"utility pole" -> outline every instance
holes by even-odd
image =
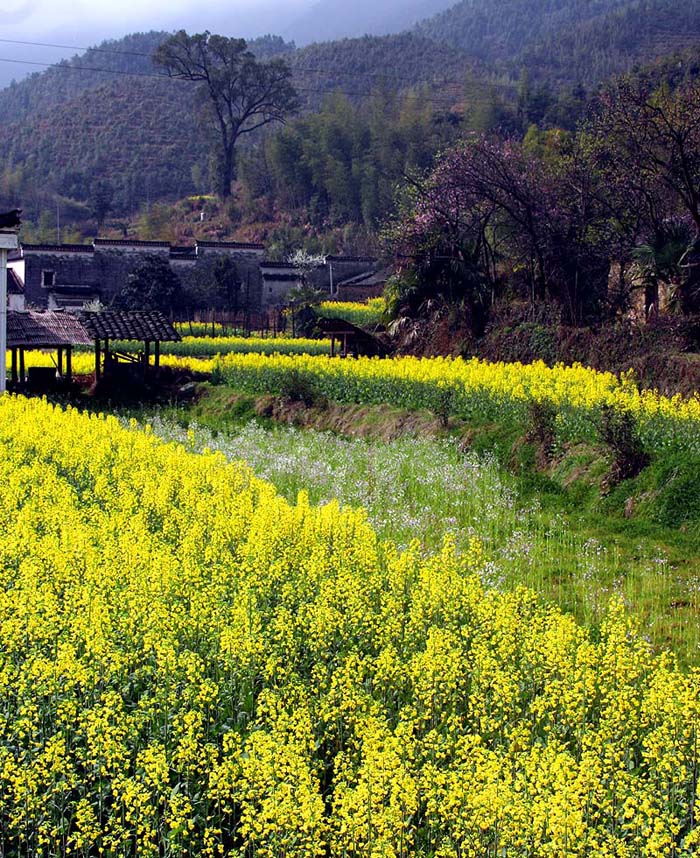
[[[18,249],[18,237],[15,231],[0,231],[0,396],[6,392],[6,368],[7,334],[7,264],[8,250]]]

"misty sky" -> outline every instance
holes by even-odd
[[[108,38],[118,38],[134,31],[186,29],[191,32],[200,32],[206,29],[226,35],[249,37],[271,32],[283,35],[299,14],[313,5],[313,0],[208,0],[204,3],[193,0],[94,0],[83,2],[79,0],[0,0],[1,25],[0,39],[58,43],[76,47],[90,46]],[[73,55],[76,51],[15,45],[0,42],[0,86],[41,68],[7,62],[11,60],[50,62]]]

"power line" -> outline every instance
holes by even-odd
[[[70,65],[66,63],[53,63],[6,58],[0,57],[0,62],[25,65],[37,67],[42,67],[45,69],[53,69],[61,71],[81,71],[110,74],[165,79],[174,79],[165,74],[142,72],[130,72],[122,70],[100,68],[96,67]]]
[[[165,74],[142,72],[132,72],[88,66],[78,66],[65,63],[52,63],[36,61],[22,60],[0,57],[0,62],[7,63],[14,63],[65,72],[75,71],[135,77],[143,77],[151,79],[184,81],[183,79]],[[330,95],[334,93],[338,93],[351,97],[363,97],[367,98],[380,97],[379,93],[366,90],[350,90],[334,87],[323,89],[316,89],[308,87],[295,87],[298,92],[319,95]],[[447,96],[433,94],[423,98],[422,102],[445,109],[454,105],[454,100]],[[480,103],[476,100],[472,99],[471,103]],[[423,84],[430,86],[429,81]],[[457,86],[457,82],[449,82]],[[185,78],[184,82],[190,83]],[[488,103],[485,99],[483,103]]]
[[[337,75],[345,77],[371,77],[383,80],[394,80],[405,84],[414,86],[420,83],[429,83],[429,81],[409,83],[404,76],[390,74],[385,71],[377,72],[370,71],[331,69],[297,65],[293,61],[290,65],[292,72],[299,72],[311,74],[319,74],[331,77]],[[87,53],[93,52],[114,55],[136,56],[152,60],[153,54],[141,51],[124,50],[96,47],[89,47],[32,41],[0,38],[0,43],[27,46],[53,48],[80,51]],[[128,75],[166,77],[164,74],[141,72],[130,72],[106,69],[94,69],[90,67],[69,66],[81,70],[93,70],[101,72]],[[49,67],[63,66],[65,63],[41,63],[19,60],[12,60],[4,59],[3,62],[12,62],[35,65],[45,65]],[[461,85],[464,81],[455,79],[443,78],[440,82],[444,85]],[[512,89],[508,84],[489,82],[487,85],[493,88]]]
[[[50,43],[0,38],[0,43],[26,46],[45,47],[69,50],[81,51],[85,53],[90,52],[95,52],[119,55],[125,55],[145,57],[150,57],[151,54],[136,51],[111,49],[96,47],[87,47]]]

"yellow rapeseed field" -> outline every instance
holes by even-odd
[[[342,318],[358,326],[370,328],[376,326],[381,320],[385,307],[385,302],[382,296],[362,302],[351,302],[331,301],[323,302],[318,309],[319,315],[323,317],[336,318]]]
[[[161,365],[191,370],[196,372],[211,373],[214,365],[213,358],[201,358],[189,356],[181,356],[162,354],[160,359]],[[95,372],[95,363],[94,352],[75,352],[72,357],[72,372],[77,375],[88,375]],[[55,354],[36,350],[25,353],[25,367],[42,366],[55,366]],[[8,356],[8,366],[10,365]]]
[[[291,373],[304,380],[320,394],[337,401],[376,404],[387,403],[406,408],[426,408],[470,419],[503,421],[515,418],[522,423],[532,402],[549,404],[558,412],[557,421],[564,437],[589,434],[597,416],[605,406],[632,415],[648,442],[660,447],[670,442],[697,445],[700,441],[700,397],[666,397],[653,390],[639,390],[630,373],[621,377],[579,365],[549,367],[543,363],[490,363],[474,358],[469,360],[438,357],[426,358],[405,357],[384,359],[362,358],[356,360],[330,359],[321,357],[243,354],[222,357],[216,363],[217,371],[223,379],[236,386],[251,390],[279,390]]]
[[[489,561],[477,540],[460,556],[450,542],[430,561],[416,546],[403,553],[378,541],[362,510],[310,507],[304,495],[292,506],[247,470],[211,453],[195,454],[116,420],[60,410],[42,401],[5,397],[0,403],[0,843],[3,856],[251,856],[255,858],[307,858],[325,855],[358,858],[528,856],[690,857],[700,842],[696,819],[700,674],[679,672],[670,656],[654,657],[615,602],[600,630],[591,633],[525,588],[507,594],[483,588],[479,574]]]
[[[330,339],[313,339],[298,337],[294,338],[290,337],[222,336],[211,337],[201,336],[184,336],[180,342],[162,343],[161,354],[185,357],[202,357],[235,353],[290,354],[330,355],[331,343]],[[116,341],[111,345],[116,351],[143,351],[143,344],[133,341]]]

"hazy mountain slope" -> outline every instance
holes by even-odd
[[[315,44],[298,51],[275,36],[250,43],[262,58],[282,53],[290,63],[306,110],[318,107],[326,93],[341,92],[358,102],[377,90],[396,91],[427,85],[426,99],[432,107],[449,109],[464,98],[466,78],[479,82],[494,65],[502,78],[489,77],[511,101],[512,84],[526,65],[533,77],[558,85],[580,81],[591,85],[637,62],[647,62],[700,39],[700,0],[465,0],[422,24],[414,31],[384,37],[372,36]],[[0,91],[0,158],[7,181],[3,187],[35,187],[38,193],[56,193],[82,201],[88,200],[95,178],[107,178],[114,185],[116,210],[132,211],[144,202],[199,192],[208,186],[208,146],[194,114],[194,86],[158,76],[149,56],[167,33],[136,33],[101,45],[70,61]],[[483,93],[475,101],[476,106],[492,110]],[[395,7],[392,0],[382,11],[389,15]]]
[[[97,89],[116,79],[135,80],[144,75],[155,74],[150,55],[168,34],[161,32],[131,34],[119,39],[106,42],[42,72],[38,72],[0,91],[0,122],[18,121],[28,116],[44,114],[46,110],[76,97],[86,90]],[[134,74],[133,79],[124,73]]]
[[[382,35],[399,32],[408,29],[421,20],[449,7],[454,0],[375,0],[357,0],[352,4],[339,0],[320,0],[284,34],[301,45],[317,42],[367,35]]]
[[[638,65],[643,65],[675,52],[697,48],[700,37],[700,0],[638,0],[623,8],[585,21],[576,26],[551,35],[540,44],[532,46],[523,52],[520,62],[554,82],[577,80],[596,83],[618,73],[625,72]]]
[[[311,107],[318,105],[326,92],[343,91],[353,100],[360,100],[379,87],[396,91],[426,83],[434,83],[439,89],[463,81],[466,71],[475,64],[466,58],[460,51],[448,45],[438,44],[412,33],[405,33],[386,37],[366,36],[361,38],[314,44],[287,56],[301,94]]]
[[[526,66],[532,75],[555,82],[583,82],[595,84],[615,73],[626,71],[636,63],[647,62],[677,49],[694,45],[700,37],[700,0],[489,0],[462,0],[457,5],[417,25],[416,32],[428,38],[449,44],[470,56],[505,66],[513,75]]]
[[[522,53],[523,48],[540,42],[552,34],[561,32],[579,23],[628,5],[631,0],[487,0],[462,0],[451,8],[417,25],[416,31],[429,38],[450,44],[473,56],[477,56],[490,61],[497,60],[508,62]]]

